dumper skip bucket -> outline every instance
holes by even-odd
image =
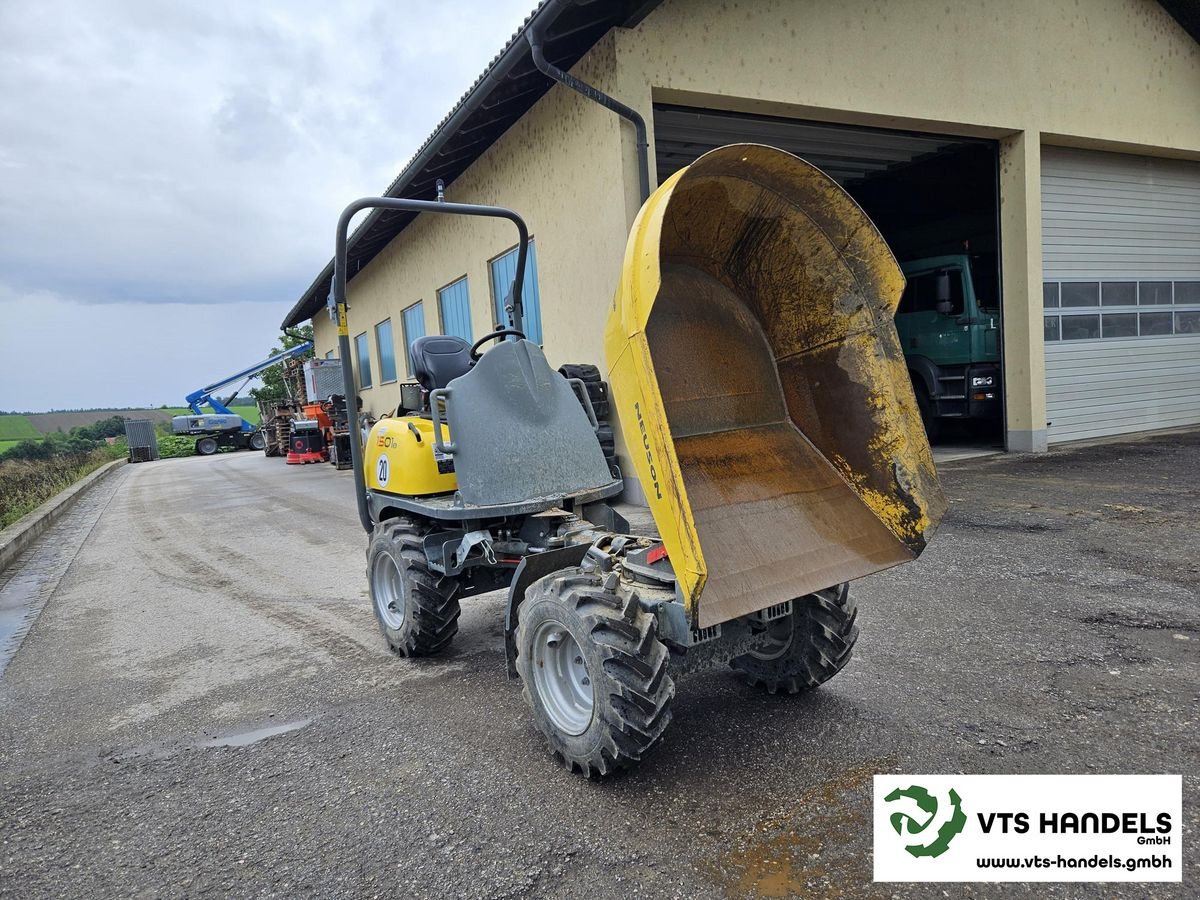
[[[609,375],[626,443],[676,574],[693,625],[706,628],[916,558],[929,540],[946,508],[893,321],[905,279],[881,235],[858,205],[823,172],[787,152],[759,145],[731,145],[712,151],[666,181],[647,201],[634,224],[605,334]]]

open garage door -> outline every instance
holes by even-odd
[[[1200,423],[1200,163],[1044,147],[1042,163],[1043,250],[1048,441],[1057,442]]]
[[[736,142],[762,143],[788,150],[822,169],[848,191],[875,222],[903,266],[909,283],[895,319],[931,440],[944,443],[995,446],[1002,440],[1001,308],[998,271],[997,147],[994,142],[952,136],[884,130],[657,104],[654,109],[655,149],[659,183],[712,148]]]

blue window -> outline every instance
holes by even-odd
[[[355,338],[355,343],[358,366],[360,388],[364,389],[372,387],[372,374],[367,333],[363,332]]]
[[[419,302],[403,310],[402,316],[407,365],[409,374],[414,371],[411,353],[411,345],[416,339],[425,335],[425,322],[422,302]]]
[[[468,284],[465,276],[438,291],[438,300],[442,334],[460,337],[470,343],[473,339],[470,315]]]
[[[535,243],[531,239],[522,291],[524,317],[523,331],[528,339],[539,344],[543,341],[540,314],[540,299],[538,286]],[[503,327],[509,327],[508,315],[504,307],[515,277],[518,249],[514,248],[490,262],[491,288],[496,320]]]
[[[395,351],[391,322],[389,318],[375,325],[376,340],[379,354],[381,383],[395,381],[397,377]]]

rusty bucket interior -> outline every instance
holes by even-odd
[[[707,573],[696,616],[700,628],[751,613],[917,557],[946,508],[892,318],[905,282],[892,253],[867,216],[837,184],[814,167],[785,152],[755,145],[736,145],[711,152],[691,165],[670,189],[659,236],[660,288],[644,328],[648,349]]]

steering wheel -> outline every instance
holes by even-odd
[[[473,344],[470,349],[470,358],[474,361],[478,361],[482,354],[478,351],[482,345],[493,340],[499,340],[507,336],[515,336],[522,339],[526,337],[524,333],[514,329],[508,328],[502,328],[494,331],[482,337]]]

